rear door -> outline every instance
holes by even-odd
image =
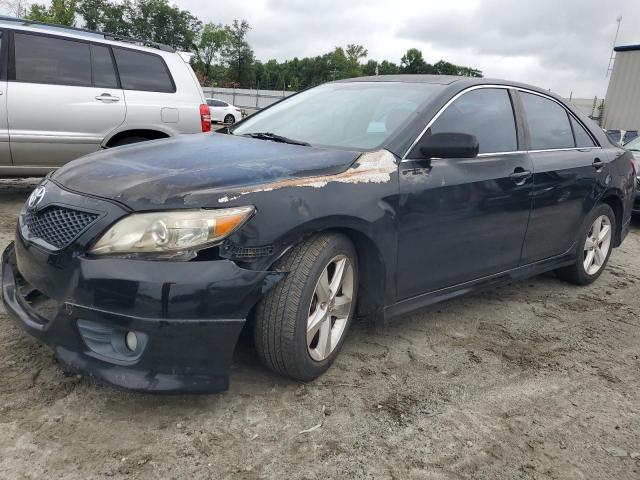
[[[608,157],[603,149],[599,147],[582,123],[559,102],[539,93],[520,91],[519,96],[526,121],[530,141],[529,156],[533,164],[534,174],[532,211],[523,249],[522,264],[527,264],[566,253],[573,245],[582,226],[583,219],[593,207],[596,200],[598,182],[603,186],[608,173]]]
[[[399,209],[398,297],[404,299],[487,276],[517,267],[526,230],[531,207],[532,167],[530,157],[518,147],[522,141],[508,88],[490,87],[468,91],[452,102],[432,124],[424,135],[449,132],[473,134],[479,140],[480,154],[477,158],[432,159],[429,165],[419,158],[412,159],[412,154],[401,163],[399,176],[401,197]]]
[[[0,30],[0,167],[6,166],[10,166],[12,162],[9,143],[9,136],[7,120],[7,82],[6,78],[7,50],[7,37],[5,31]]]
[[[67,38],[24,32],[14,32],[9,75],[7,113],[13,163],[17,166],[33,166],[56,167],[85,154],[98,150],[104,138],[124,121],[126,109],[122,91],[119,87],[110,47]]]

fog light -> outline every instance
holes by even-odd
[[[135,352],[137,348],[138,344],[138,340],[137,336],[134,332],[130,331],[126,333],[125,341],[127,348],[133,352]]]

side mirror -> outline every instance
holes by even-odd
[[[477,139],[474,135],[461,133],[435,133],[437,134],[428,135],[422,138],[418,145],[418,149],[424,159],[441,158],[473,158],[477,156],[479,152],[479,144]]]

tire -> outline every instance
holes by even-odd
[[[354,246],[346,236],[339,234],[318,234],[295,246],[276,263],[275,270],[289,272],[286,278],[269,291],[256,308],[254,338],[257,353],[264,365],[275,372],[293,379],[306,382],[316,379],[328,369],[338,355],[353,317],[357,300],[358,272],[357,257]],[[325,296],[336,283],[332,284],[342,260],[345,260],[341,285],[333,295]],[[308,321],[312,324],[308,341]],[[321,274],[327,282],[320,281]],[[321,296],[329,301],[321,301]]]
[[[224,118],[224,124],[229,125],[233,125],[235,122],[235,118],[233,115],[229,114]]]
[[[579,238],[579,248],[576,262],[572,265],[556,270],[557,276],[561,279],[573,284],[581,286],[591,284],[601,275],[606,266],[612,251],[616,229],[616,220],[614,212],[608,204],[600,204],[588,216]],[[594,232],[597,227],[594,223],[602,220],[600,232],[608,226],[608,235],[600,233],[600,239],[595,246],[588,247],[593,244]],[[588,263],[591,267],[587,268]]]
[[[110,145],[111,148],[121,146],[129,145],[146,141],[150,140],[149,139],[145,137],[137,136],[130,136],[132,137],[128,137],[122,138],[114,142]]]

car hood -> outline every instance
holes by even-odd
[[[361,152],[294,145],[216,133],[207,135],[188,135],[105,150],[71,162],[54,173],[50,179],[64,188],[76,192],[117,201],[133,210],[156,210],[160,208],[189,208],[219,206],[218,199],[227,192],[232,192],[244,187],[250,187],[296,178],[335,175],[347,170],[359,156]]]

